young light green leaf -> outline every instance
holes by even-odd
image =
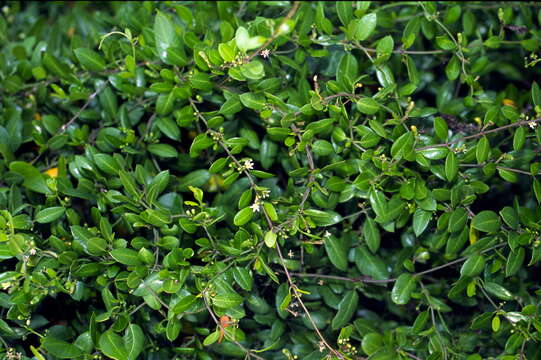
[[[265,233],[264,238],[265,245],[270,248],[274,248],[276,244],[277,234],[270,230]]]
[[[245,208],[238,211],[234,217],[233,221],[236,226],[241,226],[247,223],[252,219],[254,214],[253,210],[249,207],[245,207]]]

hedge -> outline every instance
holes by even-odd
[[[0,19],[0,355],[6,359],[360,359],[381,360],[404,359],[541,359],[541,312],[540,299],[541,173],[540,4],[535,2],[310,2],[270,1],[58,2],[5,2]]]

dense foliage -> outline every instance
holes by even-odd
[[[541,96],[538,52],[541,39],[540,3],[450,2],[300,2],[278,1],[168,2],[8,2],[0,18],[0,355],[7,359],[287,359],[541,359],[540,246]]]

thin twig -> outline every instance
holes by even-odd
[[[206,297],[206,294],[203,294],[203,298],[205,306],[208,312],[213,320],[220,329],[222,331],[225,333],[225,329],[220,322],[216,316],[208,303],[208,301]],[[249,349],[242,345],[241,343],[234,339],[230,339],[230,341],[231,341],[246,353],[248,357],[252,357],[259,360],[265,360],[265,359],[255,354]]]
[[[527,175],[533,176],[537,175],[541,175],[541,171],[535,174],[533,174],[530,172],[524,170],[512,168],[501,166],[496,166],[496,169],[498,169],[517,173]],[[459,165],[463,167],[478,168],[485,166],[487,164],[461,164]]]
[[[428,145],[421,147],[415,149],[415,151],[419,151],[431,148],[442,147],[448,147],[453,144],[460,142],[480,137],[507,129],[519,126],[528,125],[531,123],[536,123],[541,122],[541,118],[530,120],[523,120],[513,123],[505,125],[489,130],[482,131],[478,133],[444,143]]]
[[[98,87],[88,98],[86,102],[84,104],[70,120],[59,128],[59,129],[54,135],[54,136],[62,134],[67,128],[79,118],[82,113],[90,104],[95,97],[107,86],[107,82],[103,82],[103,84]],[[42,152],[37,155],[34,159],[30,161],[30,164],[34,164],[41,156],[44,152]]]
[[[300,277],[315,278],[319,278],[333,280],[343,281],[357,283],[375,283],[373,284],[391,283],[395,282],[398,278],[384,279],[379,280],[370,278],[366,276],[357,278],[353,278],[331,275],[327,275],[312,273],[290,273],[291,276]],[[451,266],[463,262],[469,258],[469,256],[465,256],[436,267],[412,274],[415,277],[419,277],[427,274],[432,273]],[[484,250],[480,253],[485,253],[496,249],[502,247],[506,245],[506,243],[501,243]]]

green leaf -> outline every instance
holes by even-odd
[[[173,24],[165,14],[159,11],[158,12],[155,17],[154,22],[154,39],[158,53],[159,57],[163,60],[167,60],[167,51],[169,47],[176,45],[176,38],[177,36]]]
[[[107,356],[115,360],[129,360],[129,354],[125,346],[122,338],[111,330],[107,330],[100,336],[99,341],[99,347],[102,352]]]
[[[168,94],[163,94],[158,96],[156,103],[156,113],[161,116],[163,116],[167,115],[172,111],[173,107],[176,98],[175,93],[175,91],[172,91]]]
[[[525,250],[522,246],[510,252],[507,258],[506,267],[505,272],[507,277],[515,275],[521,268],[524,262],[525,256]]]
[[[387,35],[378,41],[376,48],[377,59],[381,62],[388,60],[392,54],[394,49],[394,41],[392,37],[393,36]]]
[[[223,103],[221,107],[219,112],[224,115],[228,116],[233,115],[237,113],[242,110],[243,106],[238,95],[233,95],[235,96],[232,96]]]
[[[445,165],[445,173],[446,177],[449,182],[452,182],[458,173],[458,160],[455,154],[452,151],[447,154]]]
[[[483,255],[479,254],[474,254],[467,259],[462,266],[460,272],[462,276],[474,277],[480,274],[484,269],[486,263]]]
[[[412,152],[415,138],[412,132],[407,132],[403,134],[397,139],[396,139],[391,147],[391,155],[393,158],[398,160],[402,158],[407,156],[408,154]]]
[[[445,68],[445,72],[448,79],[452,81],[456,80],[458,77],[460,73],[460,68],[461,64],[457,56],[453,54],[453,56]]]
[[[261,95],[248,92],[249,93],[244,93],[239,96],[241,103],[246,107],[257,111],[262,110],[265,104],[265,98]]]
[[[490,294],[495,296],[503,300],[511,300],[514,298],[512,293],[502,286],[496,283],[492,282],[485,282],[484,285],[485,290]]]
[[[49,223],[54,221],[61,217],[65,212],[66,210],[67,209],[61,206],[56,206],[58,207],[52,207],[44,209],[38,212],[35,216],[35,220],[39,223]]]
[[[331,326],[334,331],[339,329],[349,322],[357,310],[359,298],[356,290],[354,289],[346,294],[342,299],[338,305],[338,311],[332,320]]]
[[[371,355],[375,354],[377,356],[376,352],[383,347],[383,340],[382,336],[378,333],[374,332],[370,332],[365,335],[362,339],[361,346],[362,349],[366,354]],[[371,356],[371,359],[376,359],[376,356]],[[386,360],[386,358],[382,358],[379,360]]]
[[[362,41],[368,38],[372,33],[376,29],[377,17],[376,13],[365,14],[361,19],[356,19],[351,21],[348,26],[349,33],[355,40]]]
[[[209,346],[216,342],[219,338],[220,334],[219,330],[217,330],[211,333],[207,336],[205,338],[203,341],[203,345],[205,346]]]
[[[168,144],[150,144],[147,148],[148,151],[153,154],[163,158],[176,158],[178,157],[178,153],[176,149],[172,146]]]
[[[106,65],[104,60],[99,54],[94,51],[87,48],[79,48],[74,50],[75,55],[84,68],[88,70],[97,72],[104,70]]]
[[[468,215],[466,210],[463,208],[456,208],[451,214],[449,218],[448,229],[449,232],[454,233],[458,232],[463,230],[463,229],[466,225],[468,219]]]
[[[160,117],[156,122],[156,124],[161,132],[169,138],[173,140],[181,141],[180,140],[180,135],[181,133],[179,128],[175,121],[169,118],[165,117]]]
[[[137,188],[133,179],[133,177],[129,176],[124,170],[120,170],[118,173],[121,182],[123,186],[127,193],[128,194],[134,197],[136,197],[140,195],[140,194]]]
[[[50,335],[49,335],[44,338],[43,346],[47,351],[51,355],[57,358],[64,359],[71,359],[79,357],[83,355],[83,351],[76,346],[70,343],[63,340],[58,339]]]
[[[365,97],[360,99],[356,101],[357,107],[357,109],[362,113],[368,115],[373,115],[379,110],[380,106],[378,102],[372,98],[368,97]]]
[[[44,177],[34,166],[25,162],[19,161],[13,161],[9,166],[10,170],[19,174],[24,178],[23,186],[35,192],[45,194],[49,194],[52,192],[48,187]]]
[[[516,152],[517,151],[522,149],[525,143],[526,139],[526,129],[523,127],[518,127],[518,128],[515,132],[513,139],[513,148]]]
[[[410,299],[412,292],[416,289],[417,283],[416,278],[412,275],[408,273],[402,273],[397,279],[393,287],[391,294],[391,298],[393,302],[399,305],[404,305],[408,303]]]
[[[233,277],[234,279],[241,288],[247,291],[251,291],[252,289],[253,283],[253,279],[250,273],[250,272],[251,271],[246,268],[237,266],[238,267],[234,267],[232,273],[233,273]]]
[[[381,258],[377,256],[370,253],[369,250],[362,246],[355,249],[355,254],[354,256],[356,265],[360,272],[364,274],[372,277],[379,280],[388,279],[389,277],[389,272],[386,265]]]
[[[212,301],[215,306],[225,309],[230,309],[235,307],[241,304],[244,300],[244,298],[235,292],[226,292],[228,293],[217,294],[216,296],[212,297]]]
[[[186,176],[182,177],[178,183],[178,191],[188,191],[190,186],[197,187],[201,187],[207,183],[211,179],[211,175],[209,171],[205,169],[201,169],[188,173]]]
[[[448,127],[447,123],[444,119],[440,117],[436,117],[434,120],[434,128],[436,136],[442,140],[446,141],[448,137]]]
[[[454,42],[446,35],[441,35],[436,37],[436,43],[441,49],[446,50],[454,50],[456,46]]]
[[[145,337],[143,331],[139,325],[135,324],[130,324],[126,329],[123,339],[126,349],[128,353],[128,360],[135,360],[143,350],[144,342]]]
[[[413,217],[413,229],[416,236],[418,236],[422,234],[425,230],[432,216],[431,212],[425,211],[421,209],[417,209],[414,214]]]
[[[342,24],[342,25],[347,26],[352,18],[353,16],[353,5],[351,1],[339,1],[337,2],[336,3],[336,11],[339,19]]]
[[[473,218],[472,223],[472,227],[476,229],[484,232],[491,233],[497,232],[500,228],[500,221],[498,216],[495,212],[488,210],[484,210],[479,213]]]
[[[265,233],[264,238],[265,245],[270,248],[274,248],[276,244],[277,234],[275,233],[271,230],[270,230]]]
[[[220,55],[225,62],[233,62],[235,59],[236,54],[234,46],[235,45],[231,46],[230,44],[226,43],[222,43],[218,45],[218,50]]]
[[[533,103],[534,103],[534,106],[538,106],[541,107],[541,90],[538,84],[534,81],[532,84],[531,94]]]
[[[243,52],[257,48],[263,45],[265,41],[265,38],[261,36],[257,36],[251,37],[248,32],[244,27],[239,27],[236,32],[235,37],[235,41],[238,48]]]
[[[476,146],[476,157],[478,164],[482,164],[483,163],[487,160],[490,149],[490,146],[488,140],[484,135],[478,142]]]
[[[245,77],[249,79],[256,80],[263,78],[265,76],[265,72],[263,64],[260,61],[254,60],[250,62],[241,66],[240,68],[241,72]]]
[[[107,242],[105,239],[97,237],[92,237],[87,240],[87,247],[88,253],[92,255],[97,256],[104,254],[107,250]]]
[[[379,228],[371,217],[367,216],[365,222],[363,226],[363,235],[366,243],[371,252],[374,253],[379,249],[380,245],[381,238]]]
[[[336,73],[336,77],[337,81],[341,83],[347,89],[353,89],[353,88],[358,77],[358,63],[356,58],[350,53],[345,53],[342,57],[339,63]]]
[[[233,221],[236,226],[241,226],[247,223],[252,219],[254,214],[253,210],[249,207],[245,207],[236,213],[234,217]]]
[[[94,155],[94,160],[98,168],[102,171],[108,175],[116,175],[118,172],[120,167],[116,160],[110,155],[108,154],[99,153]]]
[[[172,309],[172,313],[178,314],[182,313],[189,309],[197,300],[198,298],[194,295],[189,294],[191,295],[184,296],[179,302],[178,301]]]
[[[303,212],[307,215],[313,220],[316,225],[321,226],[329,226],[334,225],[338,223],[343,219],[341,215],[333,211],[329,210],[325,211],[314,209],[308,209]]]
[[[516,230],[519,224],[519,220],[518,215],[514,208],[510,207],[511,206],[506,206],[500,211],[500,215],[504,221],[509,227]]]
[[[326,252],[332,264],[338,269],[342,271],[346,271],[348,266],[347,253],[347,249],[344,245],[344,240],[332,235],[324,239],[324,244]]]
[[[122,248],[117,248],[119,249],[114,249],[110,251],[110,255],[118,262],[125,265],[132,266],[140,265],[141,262],[138,256],[138,252],[132,249]]]

